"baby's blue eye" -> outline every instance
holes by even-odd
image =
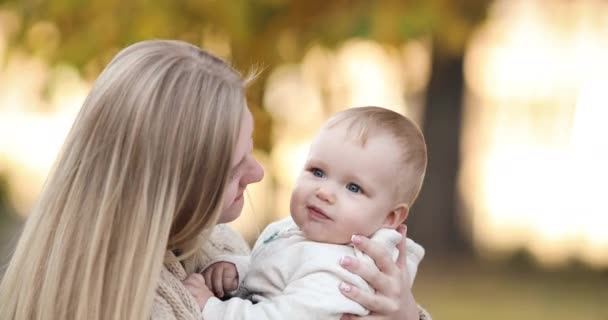
[[[311,169],[312,174],[316,177],[322,178],[324,176],[324,172],[321,170],[316,168],[312,168],[314,169]]]
[[[346,187],[349,191],[354,193],[358,193],[362,192],[362,190],[360,186],[356,184],[353,183],[349,183]]]

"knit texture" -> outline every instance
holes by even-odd
[[[153,303],[151,314],[151,320],[198,320],[202,319],[202,314],[199,306],[194,298],[187,289],[183,286],[182,281],[191,273],[198,272],[218,255],[226,254],[245,255],[250,254],[250,248],[240,234],[225,224],[220,224],[215,227],[211,233],[206,235],[205,239],[201,239],[201,249],[192,256],[185,260],[180,262],[176,256],[170,251],[167,251],[163,267],[161,271],[160,280]]]

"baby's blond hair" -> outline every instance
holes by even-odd
[[[348,109],[337,113],[331,117],[325,125],[326,129],[340,125],[346,125],[348,135],[364,146],[371,135],[383,134],[389,134],[401,149],[401,159],[402,167],[396,168],[398,181],[396,193],[398,200],[404,202],[410,207],[416,199],[422,186],[427,166],[427,153],[426,144],[422,132],[412,120],[396,112],[380,107],[369,106]]]

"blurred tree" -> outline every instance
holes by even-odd
[[[7,178],[5,173],[1,171],[0,172],[0,222],[5,218],[7,209],[10,208],[9,197],[9,187],[8,178]]]
[[[0,170],[0,265],[4,266],[6,262],[15,240],[14,237],[22,223],[16,218],[17,216],[9,201],[10,190],[7,175]],[[5,268],[0,268],[0,275],[1,275]]]
[[[433,69],[428,95],[424,130],[428,140],[430,155],[428,178],[411,222],[417,226],[411,232],[432,251],[442,249],[452,250],[461,247],[462,235],[455,214],[455,185],[457,168],[463,81],[462,68],[464,47],[474,27],[483,20],[489,1],[477,0],[419,0],[413,1],[395,0],[375,1],[353,0],[308,0],[304,1],[274,0],[183,0],[131,1],[109,0],[21,0],[5,2],[2,7],[14,10],[22,16],[24,28],[11,40],[13,46],[25,46],[35,52],[40,52],[52,61],[66,61],[81,68],[89,79],[94,78],[120,48],[138,40],[154,38],[168,38],[181,39],[198,44],[204,43],[215,34],[226,35],[229,46],[228,58],[242,71],[255,64],[269,69],[281,63],[299,61],[310,46],[317,44],[332,47],[351,37],[369,38],[385,44],[400,44],[409,39],[424,37],[432,38],[433,54]],[[270,117],[261,106],[265,78],[270,73],[265,71],[249,90],[250,104],[258,126],[255,138],[256,146],[265,150],[270,150]],[[59,43],[53,51],[41,44],[46,40],[45,35],[32,36],[31,27],[42,22],[51,22],[58,31]]]

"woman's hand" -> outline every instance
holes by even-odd
[[[206,285],[203,275],[196,273],[192,273],[194,274],[189,275],[186,279],[182,281],[183,284],[186,288],[192,295],[195,299],[199,306],[201,311],[203,310],[207,302],[214,295],[211,291]]]
[[[349,283],[343,283],[339,286],[343,294],[368,309],[371,314],[364,316],[345,315],[340,319],[345,320],[350,319],[419,320],[419,314],[417,304],[408,285],[410,283],[408,273],[406,269],[406,228],[403,224],[397,230],[404,236],[398,245],[399,255],[397,261],[393,262],[389,251],[373,242],[368,238],[360,236],[354,236],[352,241],[356,248],[360,250],[372,258],[379,269],[361,263],[356,259],[348,256],[341,259],[341,265],[346,269],[362,277],[377,292],[369,293],[361,290]]]

